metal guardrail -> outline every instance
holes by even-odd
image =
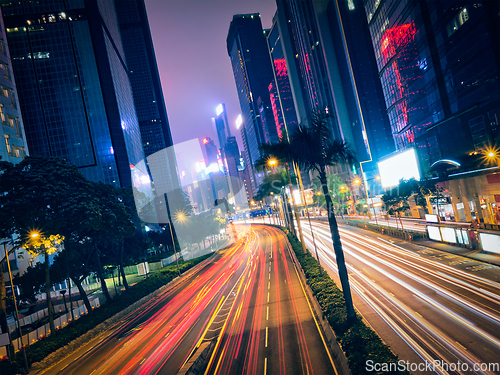
[[[411,241],[423,239],[427,239],[427,235],[426,232],[422,232],[407,230],[404,231],[393,227],[378,225],[350,220],[341,219],[337,218],[337,223],[353,226],[375,232]]]

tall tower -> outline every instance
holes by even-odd
[[[216,111],[216,117],[212,118],[213,125],[214,127],[214,131],[217,135],[218,140],[219,144],[219,149],[223,149],[227,143],[227,139],[231,136],[230,128],[228,123],[227,116],[226,108],[224,103],[222,103],[217,106]]]
[[[0,87],[4,95],[0,95],[0,152],[1,160],[16,163],[21,162],[28,152],[20,109],[16,86],[12,70],[12,65],[8,46],[6,38],[6,32],[0,11]]]
[[[154,184],[167,184],[163,188],[169,191],[179,186],[174,152],[167,152],[167,148],[173,146],[173,142],[167,115],[159,73],[144,0],[114,0],[129,77],[134,99],[145,156],[148,158],[148,164],[153,173]],[[149,159],[148,157],[161,151],[162,152]]]
[[[272,62],[276,83],[272,82],[269,86],[271,101],[273,112],[277,126],[278,137],[287,139],[288,137],[298,125],[297,113],[294,100],[293,93],[291,89],[287,63],[285,59],[284,49],[282,43],[282,37],[278,25],[278,15],[274,16],[273,25],[267,37],[268,46]]]
[[[113,1],[33,2],[29,1],[3,2],[2,8],[17,86],[28,146],[31,154],[60,157],[77,166],[88,179],[123,186],[140,183],[140,176],[147,172],[141,165],[144,155],[132,92],[127,72],[127,68]]]
[[[230,57],[242,113],[242,125],[246,140],[245,143],[247,154],[252,165],[261,157],[259,147],[265,140],[266,133],[270,142],[277,142],[278,138],[275,121],[273,115],[268,86],[274,79],[267,44],[259,13],[235,15],[230,25],[227,40],[227,50]],[[261,111],[257,102],[260,97]],[[251,187],[256,193],[256,185]],[[264,122],[262,116],[265,116]]]
[[[434,164],[438,165],[445,160],[453,160],[463,164],[469,152],[479,152],[484,148],[500,142],[500,91],[497,86],[500,74],[498,37],[500,33],[498,19],[500,7],[497,1],[484,1],[436,2],[428,0],[410,0],[401,5],[395,0],[381,2],[370,0],[363,4],[373,47],[376,52],[376,61],[394,139],[398,150],[414,147],[418,150],[420,164],[424,172],[429,171]],[[389,16],[389,12],[395,5],[398,9]]]

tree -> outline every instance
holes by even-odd
[[[46,236],[39,231],[34,230],[30,233],[30,237],[26,247],[29,253],[34,256],[44,256],[45,284],[45,288],[47,303],[49,322],[51,333],[56,334],[53,313],[53,307],[51,301],[50,279],[49,264],[49,255],[53,254],[59,251],[64,238],[64,237],[58,234],[54,235]]]
[[[417,181],[413,178],[408,180],[404,179],[400,179],[398,186],[392,188],[386,191],[381,200],[385,203],[387,212],[392,215],[395,215],[399,220],[402,230],[404,231],[403,224],[401,218],[401,213],[406,211],[410,208],[408,200],[414,194],[416,204],[424,207],[427,212],[427,197],[432,194],[436,194],[439,192],[434,182],[427,180]]]
[[[298,164],[301,169],[307,171],[317,171],[328,212],[328,219],[340,278],[346,305],[348,323],[353,324],[356,318],[354,310],[342,245],[334,212],[332,199],[328,190],[328,184],[326,167],[341,164],[352,163],[355,159],[353,151],[344,141],[334,140],[329,124],[329,120],[332,116],[321,110],[312,112],[309,126],[302,124],[295,130],[289,143],[283,141],[277,144],[265,145],[261,149],[269,156],[274,156],[281,159],[293,161]]]
[[[279,194],[282,187],[288,185],[288,181],[286,171],[283,169],[274,173],[270,173],[265,176],[262,183],[259,187],[257,194],[253,197],[255,201],[261,200],[266,197],[271,195],[271,193],[275,194]]]
[[[330,194],[336,210],[341,210],[341,213],[343,216],[344,210],[349,206],[345,203],[350,199],[351,195],[345,187],[345,185],[342,181],[337,174],[327,174],[327,187]],[[314,203],[322,207],[326,207],[326,200],[324,195],[322,191],[323,189],[320,182],[319,178],[314,178],[312,182],[315,194],[313,195],[313,199]]]
[[[70,165],[62,159],[30,156],[16,165],[6,162],[0,162],[0,225],[1,237],[10,239],[8,241],[11,246],[10,254],[30,241],[29,231],[36,229],[48,239],[52,235],[58,235],[68,238],[80,217],[79,212],[85,209],[84,203],[80,197],[88,191],[88,182],[75,166]],[[0,320],[5,315],[0,311]]]

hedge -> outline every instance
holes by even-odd
[[[352,374],[374,374],[366,370],[366,362],[371,360],[375,363],[398,363],[398,358],[373,330],[364,323],[358,314],[355,322],[350,328],[347,322],[347,315],[343,293],[331,278],[325,270],[320,276],[317,260],[308,253],[304,255],[300,242],[285,229],[281,228],[287,235],[297,258],[303,269],[307,282],[334,332],[348,360],[349,367]],[[406,371],[388,371],[383,374],[410,374]]]
[[[178,274],[176,265],[172,265],[151,274],[144,280],[129,288],[127,292],[115,297],[111,303],[104,304],[99,308],[77,320],[55,334],[38,341],[26,348],[26,353],[29,364],[41,361],[50,354],[54,352],[113,316],[166,284],[175,278]],[[16,360],[11,365],[8,360],[0,361],[0,374],[4,375],[24,373],[22,353],[17,351]],[[186,271],[211,256],[210,254],[198,258],[187,261],[179,261],[179,268],[181,273]]]

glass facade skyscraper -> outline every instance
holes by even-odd
[[[13,64],[13,69],[16,76],[27,141],[31,154],[60,157],[77,166],[88,179],[113,184],[118,187],[132,185],[131,166],[136,166],[145,158],[118,24],[114,4],[111,0],[88,1],[78,0],[59,0],[38,2],[22,1],[2,1],[2,7]]]
[[[414,147],[418,150],[421,166],[426,173],[434,163],[444,159],[461,160],[468,152],[479,151],[489,145],[500,142],[500,111],[498,22],[499,4],[493,1],[463,1],[369,0],[364,2],[365,11],[376,56],[378,71],[381,80],[392,131],[398,150]]]
[[[234,16],[230,26],[227,38],[227,49],[231,62],[242,112],[244,141],[246,151],[252,166],[261,157],[259,147],[267,137],[270,142],[277,142],[278,138],[275,121],[272,111],[268,86],[274,79],[267,45],[259,14],[255,13]],[[256,192],[257,186],[252,184],[252,189]],[[260,103],[257,102],[260,97]]]
[[[156,59],[144,0],[114,0],[129,77],[134,99],[145,156],[148,158],[148,165],[152,172],[155,185],[163,185],[160,190],[170,191],[179,186],[176,168],[175,155],[172,150],[167,149],[173,145]],[[153,156],[149,157],[157,152],[161,152]]]
[[[275,75],[275,81],[269,85],[269,90],[271,98],[273,112],[277,126],[278,133],[278,137],[286,137],[288,131],[289,135],[298,125],[297,114],[291,89],[288,73],[288,68],[285,59],[280,33],[275,19],[273,26],[268,34],[267,40]]]

